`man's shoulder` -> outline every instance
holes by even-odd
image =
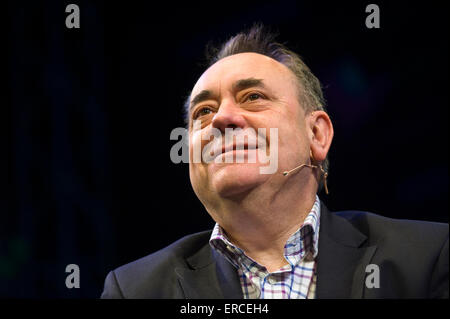
[[[178,240],[164,248],[146,256],[121,266],[115,269],[109,273],[105,281],[105,287],[101,298],[182,298],[178,285],[178,280],[176,273],[176,268],[189,268],[188,259],[203,249],[208,244],[211,231],[204,231],[197,233],[188,235]]]
[[[169,264],[173,266],[180,266],[186,264],[186,259],[193,255],[207,244],[211,235],[211,231],[203,231],[185,236],[166,247],[139,259],[119,267],[114,271],[119,274],[140,272],[140,270],[144,270],[149,271],[154,270],[159,267],[165,267]]]
[[[385,241],[391,239],[397,239],[401,237],[411,242],[420,242],[420,244],[433,243],[437,241],[443,242],[449,235],[449,224],[429,221],[405,219],[396,219],[365,211],[340,211],[332,213],[348,221],[358,230],[369,238],[371,242]]]
[[[360,269],[360,274],[364,274],[364,269],[370,264],[376,265],[379,272],[379,289],[364,289],[364,298],[432,298],[441,297],[448,298],[448,263],[449,225],[444,223],[404,219],[395,219],[372,213],[360,211],[341,211],[323,213],[323,224],[324,228],[320,228],[323,232],[319,238],[319,265],[322,275],[340,263],[348,265],[353,264],[354,269]]]

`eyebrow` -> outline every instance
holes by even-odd
[[[262,79],[248,78],[246,79],[242,79],[237,81],[232,85],[233,91],[237,92],[238,91],[244,90],[251,87],[256,87],[265,88],[265,86]]]
[[[250,78],[246,78],[248,79],[242,79],[235,82],[232,86],[232,90],[235,92],[241,91],[251,87],[256,87],[265,88],[265,86],[262,79]],[[193,98],[190,104],[190,109],[191,109],[197,104],[206,100],[213,98],[213,94],[211,91],[207,90],[203,90]]]
[[[193,98],[190,104],[190,109],[197,104],[206,100],[211,99],[213,95],[211,91],[207,90],[203,90]]]

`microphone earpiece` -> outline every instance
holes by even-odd
[[[320,169],[323,176],[323,180],[325,191],[325,192],[328,196],[329,193],[327,185],[327,182],[328,172],[327,172],[323,169],[322,165],[317,166],[315,165],[306,164],[302,164],[288,171],[284,171],[283,174],[283,176],[287,176],[288,175],[292,172],[296,170],[300,169],[306,166],[312,168],[312,169],[317,168],[319,168]],[[312,159],[313,159],[312,152],[310,149],[310,154]]]
[[[286,176],[292,172],[299,169],[303,168],[305,166],[312,168],[318,168],[317,166],[313,165],[306,164],[302,164],[302,165],[296,167],[288,171],[284,171],[283,174],[285,176]]]

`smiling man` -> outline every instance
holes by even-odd
[[[320,83],[297,54],[275,42],[272,35],[255,26],[247,32],[238,34],[223,45],[212,60],[210,66],[197,81],[186,103],[190,157],[189,171],[192,188],[216,224],[213,230],[187,236],[155,253],[110,272],[106,279],[102,298],[290,298],[295,299],[320,298],[448,298],[448,224],[395,220],[369,213],[355,211],[329,212],[317,195],[326,182],[328,164],[327,155],[333,139],[333,126],[326,111]],[[269,164],[266,158],[273,160],[276,153],[276,169],[268,175],[260,171]],[[204,155],[213,152],[212,160],[194,160],[196,148],[202,150]],[[227,140],[226,133],[232,131],[235,137]]]

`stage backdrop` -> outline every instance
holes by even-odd
[[[197,199],[190,185],[187,164],[172,164],[169,153],[176,141],[170,141],[170,132],[177,127],[183,127],[182,103],[203,71],[204,46],[210,41],[217,44],[258,21],[280,32],[279,40],[298,52],[322,82],[335,132],[330,154],[329,195],[319,194],[331,210],[360,209],[395,218],[448,222],[448,11],[423,3],[417,5],[407,1],[375,1],[380,9],[380,29],[368,29],[365,24],[367,3],[340,1],[261,1],[196,5],[163,2],[156,5],[150,1],[71,1],[11,1],[3,5],[2,19],[5,24],[3,72],[7,84],[0,117],[2,132],[0,214],[0,297],[54,298],[99,298],[107,271],[162,248],[184,235],[212,228],[213,222]],[[80,28],[67,29],[65,8],[71,2],[80,7]],[[77,264],[80,269],[80,288],[67,289],[65,282],[67,264]]]

